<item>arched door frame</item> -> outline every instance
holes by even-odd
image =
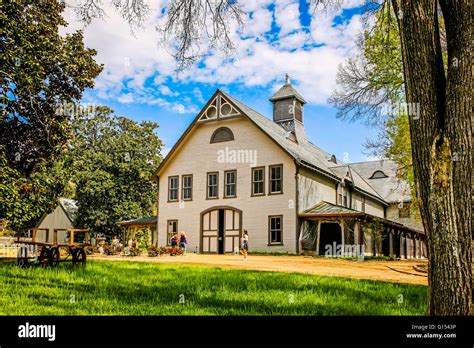
[[[205,210],[200,213],[200,227],[199,248],[199,252],[203,254],[203,219],[206,214],[216,210],[218,211],[222,209],[223,210],[231,210],[239,213],[239,242],[242,235],[242,228],[243,214],[242,210],[239,209],[231,206],[225,205],[220,205],[222,206],[217,206],[211,207]],[[224,254],[225,252],[225,212],[224,214]],[[219,214],[217,218],[218,219],[217,223],[219,229]],[[208,253],[212,253],[210,252],[205,252]]]

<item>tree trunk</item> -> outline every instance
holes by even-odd
[[[392,4],[396,13],[400,32],[407,103],[419,105],[419,114],[414,113],[415,107],[410,112],[410,128],[416,189],[420,199],[420,210],[429,245],[429,286],[430,292],[429,309],[430,315],[470,315],[472,300],[472,259],[471,202],[472,140],[471,117],[472,63],[470,55],[473,47],[470,35],[471,25],[470,14],[472,10],[471,0],[440,0],[446,30],[448,62],[446,71],[443,63],[438,26],[438,2],[434,0],[394,0]]]

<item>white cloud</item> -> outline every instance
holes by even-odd
[[[279,47],[283,49],[296,49],[301,47],[310,39],[310,35],[308,33],[300,31],[295,33],[280,37],[279,40]]]
[[[275,15],[276,23],[280,29],[280,34],[283,35],[301,29],[301,24],[299,18],[300,13],[298,1],[286,0],[276,0],[276,6]]]
[[[249,13],[249,17],[246,22],[244,27],[243,34],[244,37],[253,36],[259,36],[271,30],[271,27],[273,19],[273,15],[271,11],[265,8],[259,8]]]
[[[239,83],[250,88],[254,86],[267,86],[273,89],[280,85],[287,71],[298,89],[309,102],[325,104],[334,87],[337,67],[354,47],[357,35],[362,29],[360,16],[356,15],[342,23],[335,25],[333,20],[342,13],[342,9],[334,13],[318,12],[313,16],[310,28],[302,28],[297,0],[276,0],[273,14],[268,7],[271,1],[242,1],[241,5],[249,15],[241,38],[235,29],[231,34],[238,44],[233,61],[228,59],[220,52],[212,51],[201,60],[200,64],[192,67],[176,77],[174,71],[176,66],[171,54],[171,49],[158,47],[159,34],[154,30],[156,25],[165,19],[159,10],[166,4],[164,0],[153,4],[153,9],[144,28],[135,31],[135,36],[131,35],[129,26],[114,10],[107,1],[103,2],[107,7],[108,18],[104,21],[95,19],[84,31],[86,45],[98,51],[97,61],[104,64],[104,70],[96,80],[94,92],[97,98],[104,100],[117,100],[122,103],[146,103],[177,112],[195,112],[197,106],[184,103],[184,97],[174,90],[173,84],[193,82],[228,84]],[[82,24],[74,21],[74,14],[69,10],[66,16],[71,25],[67,31],[80,29]],[[270,40],[266,36],[271,29],[273,19],[279,28],[277,39]],[[195,102],[203,103],[204,99],[199,89],[194,88],[192,92]],[[351,8],[364,0],[351,1]],[[343,3],[343,9],[350,5]]]
[[[169,87],[165,85],[161,85],[158,89],[161,94],[167,96],[178,96],[179,94],[179,93],[175,91],[173,92]]]

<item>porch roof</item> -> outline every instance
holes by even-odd
[[[328,216],[332,215],[343,216],[362,216],[367,215],[363,212],[357,211],[340,205],[336,205],[325,201],[321,201],[305,211],[299,215],[303,217],[305,216],[308,217],[316,215],[317,216]]]
[[[136,226],[149,225],[153,225],[157,223],[157,216],[150,216],[152,217],[148,217],[140,218],[117,222],[118,225],[125,226]]]
[[[351,209],[343,206],[337,205],[325,201],[321,201],[309,209],[308,209],[298,215],[301,218],[305,219],[338,218],[351,218],[358,217],[366,220],[373,221],[379,221],[385,225],[390,226],[396,228],[400,230],[412,232],[424,235],[425,233],[424,231],[411,228],[398,222],[393,221],[363,212]]]

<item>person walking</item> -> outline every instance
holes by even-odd
[[[249,240],[248,233],[246,229],[244,229],[242,239],[242,253],[244,257],[244,260],[248,259],[247,258],[249,243],[248,245]]]
[[[185,256],[186,254],[187,242],[188,244],[186,235],[184,231],[181,231],[180,237],[179,240],[179,246],[183,251],[183,255]]]

